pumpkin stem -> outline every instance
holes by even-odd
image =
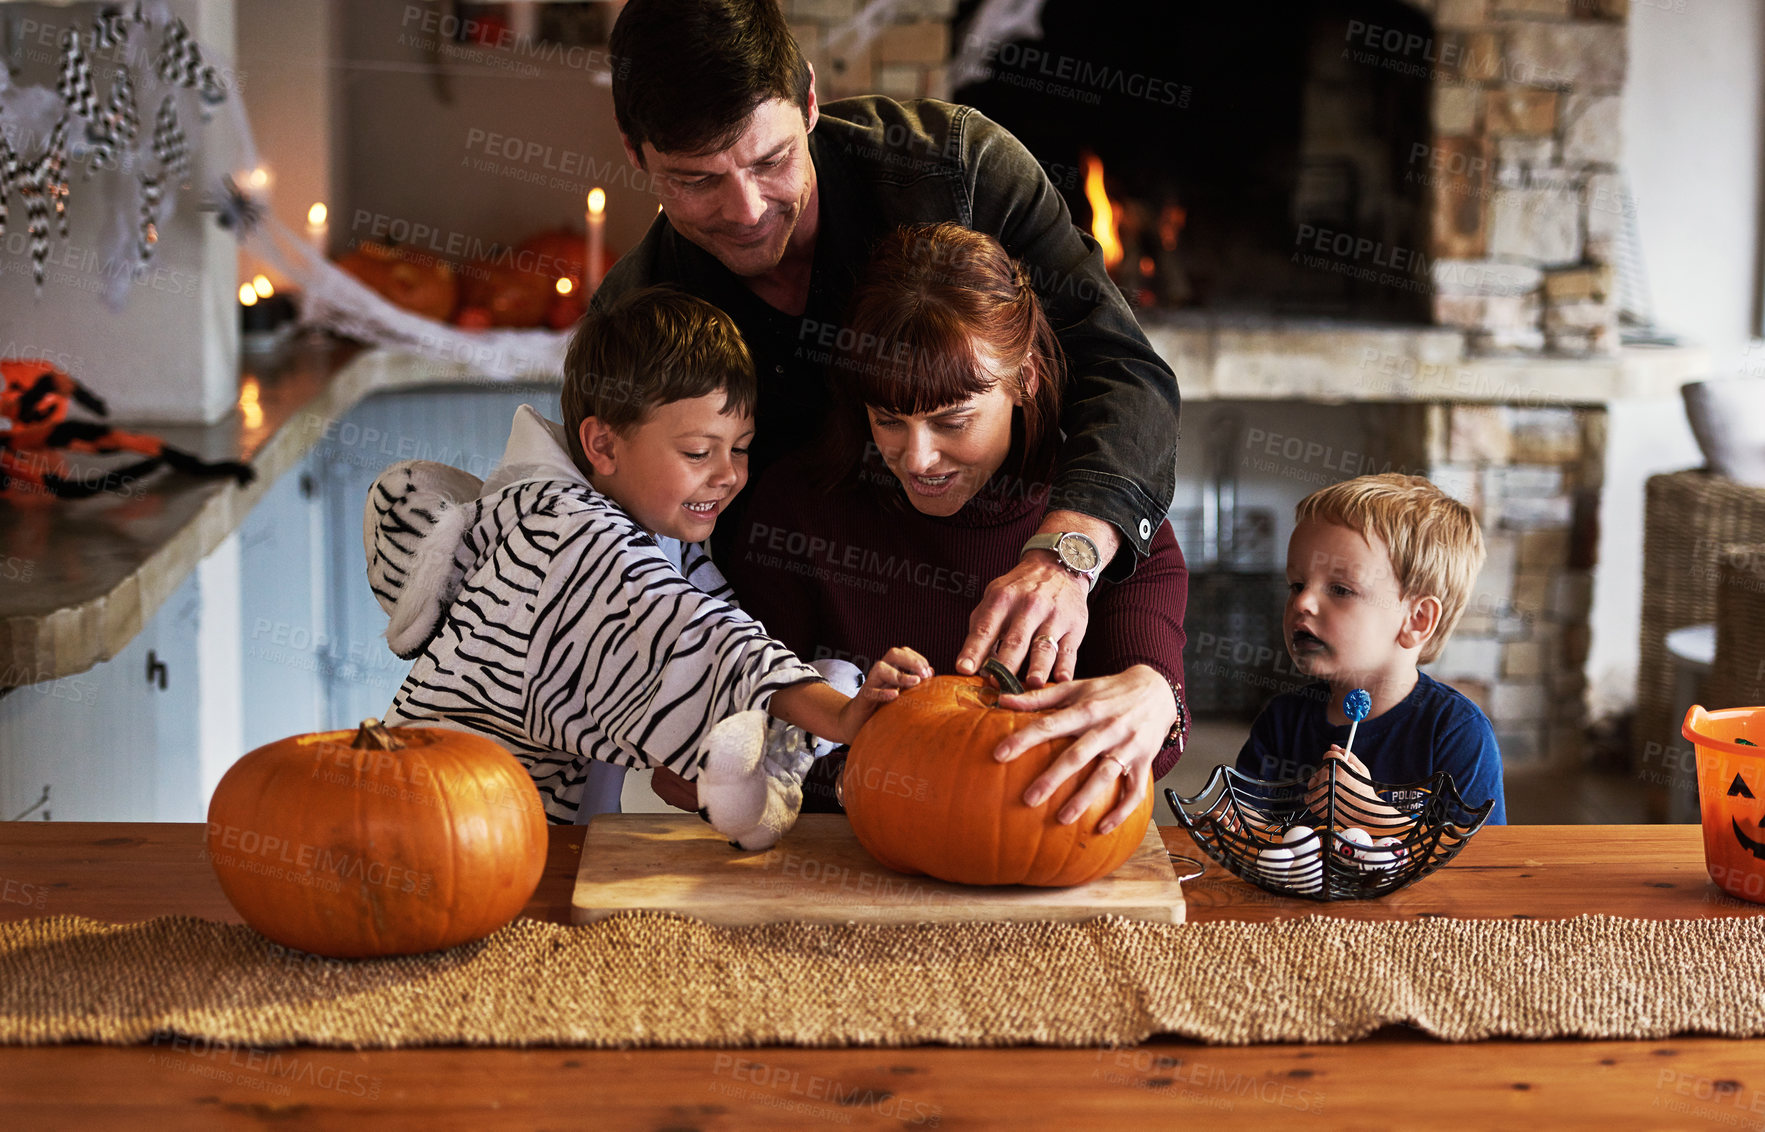
[[[402,749],[406,744],[396,738],[379,718],[369,718],[362,722],[351,745],[353,749],[369,749],[387,751]]]
[[[1023,694],[1026,690],[1016,676],[995,657],[989,657],[982,665],[982,671],[993,677],[1000,690],[1008,694]]]

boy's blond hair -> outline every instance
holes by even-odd
[[[1357,477],[1321,489],[1304,498],[1296,508],[1296,522],[1314,519],[1346,527],[1370,539],[1374,534],[1386,544],[1395,578],[1404,599],[1434,595],[1441,603],[1440,623],[1420,654],[1419,663],[1426,664],[1436,659],[1465,610],[1476,577],[1485,559],[1486,549],[1477,520],[1468,507],[1449,496],[1424,477],[1392,473]]]

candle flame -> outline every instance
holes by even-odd
[[[598,216],[605,210],[606,194],[602,189],[597,187],[591,190],[587,197],[587,207],[591,213]]]
[[[555,288],[559,295],[569,295],[575,287],[571,279],[567,277],[561,277],[556,281]]]
[[[274,289],[270,280],[264,274],[256,274],[251,281],[251,287],[257,296],[263,298],[271,297],[274,293]]]
[[[248,429],[256,429],[262,427],[264,420],[264,415],[260,400],[260,388],[258,380],[254,377],[248,377],[243,381],[238,404],[242,414],[243,422]]]
[[[258,301],[259,297],[254,287],[248,282],[239,287],[239,300],[243,306],[254,306]]]
[[[328,214],[327,206],[322,202],[316,202],[308,209],[307,220],[308,224],[315,227],[325,224]]]
[[[1085,195],[1093,211],[1092,234],[1102,248],[1106,267],[1113,270],[1122,260],[1124,254],[1117,227],[1117,207],[1108,197],[1105,189],[1103,163],[1093,154],[1086,152],[1081,155],[1085,175]]]

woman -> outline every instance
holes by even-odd
[[[948,223],[899,229],[879,242],[860,286],[830,381],[842,401],[823,453],[786,459],[769,470],[723,568],[744,608],[804,660],[836,656],[863,667],[897,643],[913,647],[939,671],[950,671],[968,631],[970,612],[987,582],[1013,568],[1044,513],[1056,449],[1063,373],[1058,345],[1026,276],[993,238]],[[1090,766],[1089,778],[1056,817],[1069,823],[1126,779],[1128,789],[1099,827],[1113,830],[1180,755],[1186,717],[1180,703],[1187,569],[1168,523],[1156,533],[1147,559],[1119,583],[1096,577],[1074,678],[999,699],[1002,707],[1057,710],[1002,744],[997,754],[1005,761],[1054,736],[1078,738],[1024,794],[1025,804],[1038,805],[1070,776]],[[806,811],[828,796],[836,760],[826,759],[805,785]],[[1059,651],[1060,643],[1040,637],[1031,643],[1031,662]]]

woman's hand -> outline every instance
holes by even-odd
[[[1000,744],[993,755],[1001,762],[1009,762],[1040,743],[1062,736],[1078,737],[1025,791],[1023,802],[1037,807],[1071,776],[1087,766],[1094,766],[1089,776],[1056,815],[1061,824],[1071,824],[1095,802],[1115,797],[1121,779],[1128,780],[1120,801],[1099,823],[1098,833],[1109,833],[1129,818],[1151,787],[1151,766],[1178,714],[1171,687],[1160,673],[1146,665],[1135,665],[1119,675],[1058,683],[998,699],[999,706],[1016,710],[1058,709],[1024,728]]]
[[[930,663],[914,650],[903,647],[894,647],[872,665],[861,688],[839,713],[839,725],[843,732],[843,742],[850,744],[859,730],[879,706],[898,698],[901,690],[916,685],[934,674]]]

